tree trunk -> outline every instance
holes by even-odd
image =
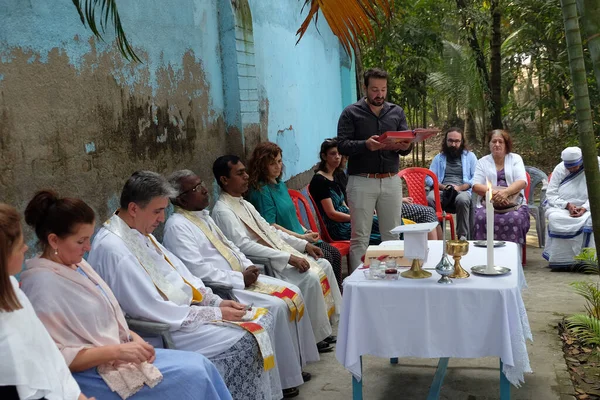
[[[597,0],[577,0],[577,5],[583,28],[585,33],[587,45],[592,59],[594,72],[596,79],[596,83],[600,89],[600,2]]]
[[[357,93],[358,97],[357,101],[365,97],[366,95],[363,81],[364,71],[364,67],[362,61],[362,55],[360,47],[358,45],[354,47],[355,62],[355,66],[357,86]]]
[[[593,224],[594,237],[596,246],[596,254],[600,257],[600,171],[598,167],[596,144],[594,135],[583,52],[577,10],[576,0],[561,0],[561,4],[565,28],[567,46],[574,96],[580,144],[582,151],[591,213]],[[593,10],[585,10],[585,1],[581,9],[582,16]],[[595,17],[588,14],[589,18]]]
[[[484,100],[484,104],[488,104],[489,97],[491,92],[489,72],[488,73],[485,55],[478,41],[476,29],[472,22],[471,23],[467,17],[467,13],[468,9],[467,0],[455,0],[461,16],[462,25],[467,33],[467,41],[475,56],[476,66],[483,81]],[[490,130],[491,126],[484,116],[484,131]],[[483,114],[485,115],[488,110],[486,106]]]
[[[428,128],[427,123],[427,96],[426,92],[425,92],[422,99],[422,127],[426,129]],[[425,159],[426,155],[426,148],[425,141],[423,141],[422,150],[421,148],[422,154],[422,158],[421,156],[422,162],[422,167],[425,167],[426,161]]]
[[[544,125],[544,107],[543,94],[543,90],[542,73],[540,68],[538,66],[538,94],[539,98],[538,102],[540,115],[539,118],[540,123],[539,126],[540,137],[544,140],[546,135]]]
[[[474,111],[470,109],[466,110],[465,122],[465,126],[464,133],[468,143],[472,146],[478,145],[479,141],[477,137],[477,132],[476,125],[474,117]]]
[[[440,118],[438,106],[438,103],[436,99],[435,98],[432,102],[432,121],[434,126],[439,127],[440,125]]]
[[[490,81],[491,105],[491,121],[492,129],[503,129],[502,116],[502,99],[501,76],[501,13],[499,4],[499,0],[491,0],[492,34],[490,46],[491,54],[491,77]]]

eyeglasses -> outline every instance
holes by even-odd
[[[200,183],[194,187],[181,193],[180,193],[178,197],[182,196],[190,192],[199,192],[201,188],[206,189],[206,187],[203,181],[200,181]]]
[[[460,139],[447,139],[447,142],[451,144],[459,144],[463,141]]]

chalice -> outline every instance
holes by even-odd
[[[461,258],[468,253],[469,247],[469,242],[465,240],[449,240],[446,244],[446,250],[448,254],[452,256],[455,262],[454,265],[454,269],[453,273],[449,276],[450,278],[459,279],[467,278],[471,275],[465,270],[464,270],[460,263]]]

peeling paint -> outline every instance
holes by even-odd
[[[85,150],[86,154],[94,153],[96,151],[96,147],[94,142],[90,142],[85,144]]]
[[[293,128],[291,124],[289,127],[282,129],[281,129],[277,131],[277,135],[281,135],[282,134],[286,132],[284,131],[293,131]]]

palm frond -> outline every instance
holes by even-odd
[[[600,318],[600,288],[598,284],[596,284],[590,282],[578,281],[570,284],[574,289],[577,294],[583,297],[586,301],[585,307],[586,311],[589,315],[593,317]]]
[[[591,248],[587,247],[589,248],[583,248],[579,254],[574,257],[575,261],[576,260],[587,262],[591,264],[593,263],[597,263],[596,250],[595,248]]]
[[[128,41],[121,23],[116,0],[72,0],[73,3],[77,10],[83,25],[87,25],[93,33],[98,39],[103,40],[103,36],[106,32],[110,22],[113,25],[117,44],[121,53],[126,59],[141,62]],[[95,14],[99,10],[98,16]]]
[[[595,248],[583,248],[579,254],[574,257],[575,260],[579,261],[579,270],[584,273],[589,274],[596,274],[600,273]]]
[[[443,48],[442,61],[437,71],[429,74],[428,79],[428,83],[438,96],[443,98],[452,99],[462,108],[478,109],[482,107],[482,86],[472,58],[468,50],[463,46],[457,43],[448,41],[443,41]]]
[[[577,314],[567,318],[566,326],[574,336],[576,336],[585,346],[592,347],[600,346],[600,319],[584,314]]]
[[[314,18],[316,24],[318,17],[318,12],[321,11],[333,33],[337,36],[347,53],[352,55],[352,49],[357,48],[360,36],[367,40],[371,40],[376,36],[371,22],[378,22],[378,16],[382,12],[385,18],[390,18],[392,10],[392,0],[304,0],[303,8],[310,5],[310,8],[307,16],[296,33],[299,37],[297,43],[301,40],[312,20]]]

